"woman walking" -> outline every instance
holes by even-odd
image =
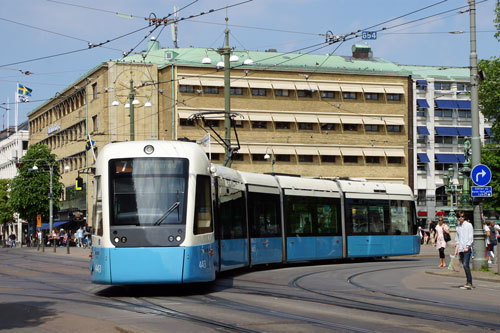
[[[450,233],[449,227],[443,222],[443,218],[439,216],[438,224],[435,228],[434,244],[437,249],[438,249],[439,253],[440,261],[440,265],[437,267],[446,267],[445,255],[444,250],[445,252],[446,244],[445,235],[446,233],[449,237],[449,231]]]

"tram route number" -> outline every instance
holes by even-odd
[[[362,39],[365,40],[376,40],[377,38],[377,32],[375,31],[362,31]]]
[[[201,260],[199,263],[199,268],[204,269],[208,268],[207,267],[207,263],[206,260]]]

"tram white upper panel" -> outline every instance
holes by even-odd
[[[320,197],[340,197],[339,189],[337,184],[334,181],[308,178],[293,177],[281,176],[277,176],[278,180],[281,186],[284,190],[285,194],[294,195],[298,195]]]

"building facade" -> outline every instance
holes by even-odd
[[[273,52],[232,52],[239,60],[231,64],[231,110],[235,115],[235,128],[238,138],[232,132],[232,146],[240,146],[232,164],[233,168],[245,171],[286,173],[312,177],[352,177],[412,184],[414,167],[413,141],[413,84],[408,71],[393,63],[372,56],[367,46],[354,46],[352,56],[289,54]],[[224,138],[223,118],[224,104],[224,72],[217,63],[221,56],[213,50],[196,48],[176,49],[161,49],[157,41],[150,41],[147,51],[120,60],[103,63],[81,77],[52,99],[30,113],[30,144],[46,143],[60,159],[62,180],[66,188],[62,206],[65,211],[85,215],[90,205],[92,191],[91,176],[85,173],[92,166],[100,148],[109,142],[135,140],[200,140],[208,131],[211,135],[211,146],[206,148],[214,163],[223,163],[224,148],[218,143],[217,134]],[[75,191],[75,179],[79,175],[84,179],[85,191]],[[95,145],[87,151],[85,145],[89,136]],[[131,93],[134,98],[133,109],[129,107]],[[204,115],[201,119],[193,120],[200,113]]]
[[[459,170],[465,160],[464,151],[464,141],[472,136],[472,130],[470,92],[470,68],[421,66],[401,66],[413,74],[414,125],[415,136],[413,141],[415,163],[414,176],[415,182],[414,193],[417,200],[417,213],[421,224],[425,225],[427,219],[435,219],[437,214],[447,217],[451,204],[451,196],[445,193],[443,176],[449,174],[449,169],[453,168],[454,176],[453,183],[458,184]],[[480,112],[479,116],[480,134],[482,143],[491,141],[490,132],[492,125]],[[457,195],[452,200],[457,211]]]

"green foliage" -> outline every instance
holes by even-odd
[[[494,21],[497,31],[494,36],[499,42],[500,40],[500,0],[497,0],[497,2],[495,10],[495,17]]]
[[[9,200],[10,180],[8,179],[0,179],[0,224],[3,224],[4,228],[4,232],[3,239],[6,239],[6,226],[8,222],[13,220],[13,215],[14,211],[12,209],[9,204]]]
[[[487,165],[490,169],[492,173],[492,178],[489,186],[492,186],[492,198],[484,198],[484,206],[485,210],[489,210],[500,211],[500,151],[495,145],[491,144],[483,147],[481,156],[482,160],[482,164]]]
[[[51,153],[49,148],[46,145],[38,144],[30,146],[26,154],[20,161],[23,165],[19,169],[18,175],[12,180],[10,203],[11,207],[20,214],[20,217],[29,223],[36,225],[36,220],[37,214],[42,214],[42,221],[49,222],[49,216],[50,170],[52,166],[53,181],[53,215],[57,213],[60,202],[59,199],[63,190],[63,184],[59,181],[60,177],[60,172],[59,163],[56,159],[56,155]],[[31,170],[36,163],[38,170]]]
[[[500,58],[496,58],[489,60],[480,60],[478,66],[479,70],[484,71],[486,75],[486,79],[479,84],[479,101],[482,113],[489,119],[494,121],[493,130],[493,134],[497,141],[500,141],[500,128],[498,120],[500,120]]]

